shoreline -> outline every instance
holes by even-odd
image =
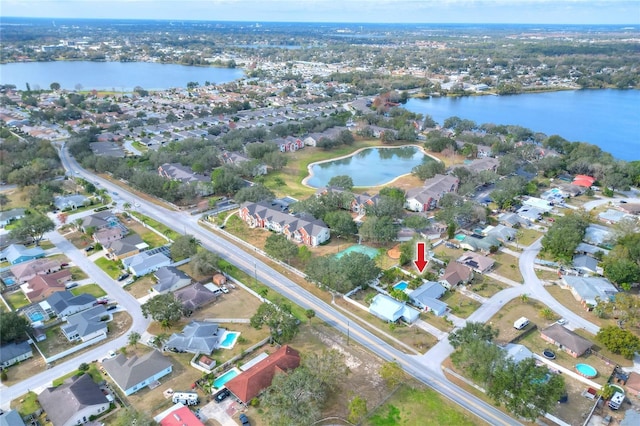
[[[351,157],[366,149],[377,149],[379,148],[388,149],[410,147],[414,147],[421,151],[424,155],[429,157],[435,161],[445,163],[437,157],[427,152],[422,146],[413,144],[405,144],[407,145],[389,146],[373,146],[360,148],[349,154],[324,160],[317,161],[307,164],[307,176],[300,183],[308,188],[317,189],[321,187],[315,187],[308,184],[308,180],[314,177],[312,167],[316,165],[339,160]],[[354,186],[354,188],[376,188],[390,184],[402,177],[412,173],[410,172],[398,176],[387,182],[378,185],[362,186]]]

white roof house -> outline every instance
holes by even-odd
[[[618,290],[610,281],[605,278],[599,277],[580,277],[565,275],[562,279],[563,286],[569,289],[576,299],[582,303],[585,307],[594,307],[598,305],[598,300],[607,301],[614,297]]]
[[[382,294],[378,294],[373,298],[369,307],[369,312],[374,315],[388,322],[395,322],[401,319],[407,322],[411,323],[418,319],[419,315],[419,311],[406,305],[403,303],[396,300],[389,296]]]

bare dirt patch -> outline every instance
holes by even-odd
[[[156,283],[155,279],[150,275],[148,275],[137,279],[133,282],[125,286],[124,289],[128,291],[131,295],[137,299],[146,296],[150,293],[151,289]]]

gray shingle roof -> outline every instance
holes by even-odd
[[[107,398],[88,374],[83,374],[82,376],[70,378],[63,384],[55,388],[47,388],[38,396],[38,400],[54,425],[63,425],[75,415],[79,411],[87,407],[109,403]]]
[[[31,347],[27,341],[16,343],[15,342],[6,344],[0,347],[0,364],[13,359],[19,356],[32,351]]]
[[[156,350],[154,350],[140,357],[134,356],[128,359],[124,354],[120,354],[111,359],[107,359],[103,361],[103,366],[107,372],[118,385],[121,389],[126,390],[164,370],[172,365],[171,361]]]
[[[75,296],[70,291],[67,290],[54,293],[46,299],[47,302],[58,315],[67,308],[71,306],[80,306],[94,303],[97,300],[95,296],[85,293]]]
[[[184,350],[188,352],[209,354],[219,346],[220,340],[226,330],[219,328],[217,324],[199,321],[193,321],[183,328],[182,333],[174,333],[164,346]]]

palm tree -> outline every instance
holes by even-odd
[[[526,304],[527,302],[528,304],[529,298],[528,294],[522,294],[520,297],[521,301]]]
[[[76,228],[77,231],[80,231],[83,221],[82,217],[77,219],[75,219],[73,223]]]
[[[140,341],[141,337],[140,333],[136,332],[137,331],[132,331],[128,336],[128,344],[132,346],[137,347],[138,342]]]
[[[131,208],[131,203],[127,202],[126,201],[123,205],[123,207],[126,211],[127,210]]]

